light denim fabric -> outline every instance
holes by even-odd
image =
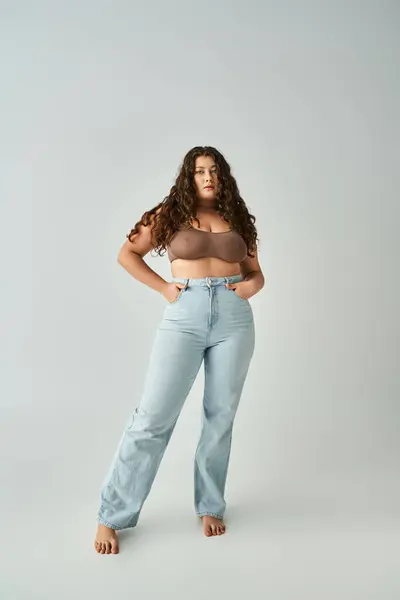
[[[194,499],[195,511],[198,516],[209,515],[222,519],[226,508],[224,494],[229,460],[234,419],[255,346],[255,331],[253,313],[249,300],[240,297],[235,290],[226,288],[226,284],[243,280],[241,274],[229,277],[183,278],[172,277],[172,281],[187,284],[172,303],[166,302],[164,313],[157,328],[139,404],[127,422],[110,469],[101,489],[98,522],[117,530],[135,527],[143,505],[150,491],[164,453],[182,408],[204,359],[205,381],[201,433],[195,456],[194,473]]]

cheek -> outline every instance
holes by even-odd
[[[202,186],[200,181],[198,180],[200,179],[195,179],[195,187],[197,191],[197,192],[201,192],[203,188],[203,186]]]

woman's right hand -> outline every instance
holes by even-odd
[[[173,303],[177,298],[180,293],[180,290],[186,287],[185,284],[172,282],[166,282],[166,283],[161,293],[164,297],[169,303]]]

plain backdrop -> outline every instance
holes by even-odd
[[[145,2],[77,0],[24,2],[0,2],[1,327],[0,504],[1,522],[0,597],[4,600],[92,598],[231,598],[393,600],[400,595],[399,508],[399,128],[400,9],[398,1],[217,1],[161,0]],[[258,228],[260,261],[267,284],[251,301],[256,325],[256,348],[235,422],[227,488],[226,536],[207,539],[193,510],[193,459],[200,432],[203,369],[187,400],[136,529],[121,533],[119,556],[98,556],[93,547],[100,487],[129,414],[138,403],[153,339],[166,299],[129,276],[117,262],[118,251],[134,223],[168,194],[186,152],[194,145],[214,145],[225,155]],[[168,259],[154,254],[145,259],[167,281],[171,277]]]

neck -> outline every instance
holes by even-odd
[[[216,204],[212,205],[206,204],[197,203],[197,208],[208,209],[212,210],[216,210],[217,205]]]

